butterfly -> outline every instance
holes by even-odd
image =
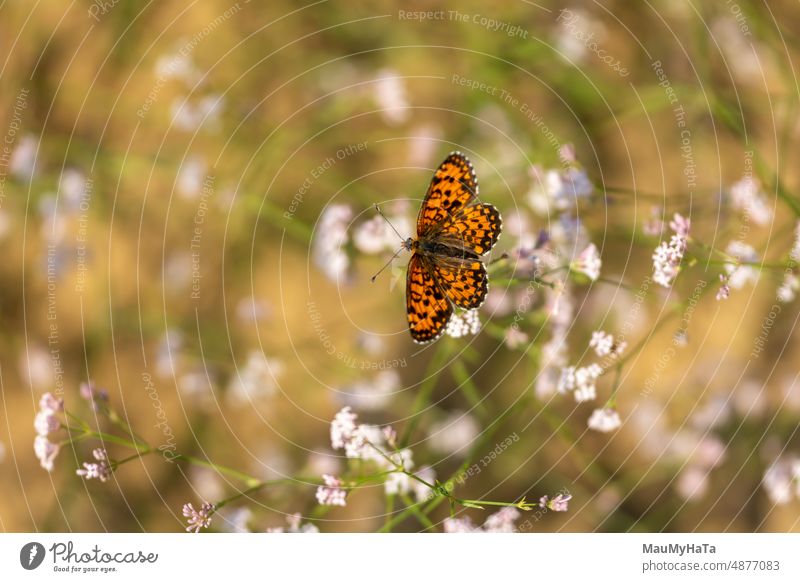
[[[419,212],[415,237],[404,240],[403,248],[412,252],[408,267],[406,281],[406,301],[408,325],[413,340],[418,343],[425,343],[435,340],[442,334],[456,307],[466,310],[476,309],[485,301],[488,290],[488,275],[480,258],[495,245],[501,232],[501,217],[499,211],[491,204],[475,203],[478,192],[478,180],[472,165],[464,154],[457,151],[448,155],[435,172]]]

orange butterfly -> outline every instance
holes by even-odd
[[[467,310],[476,309],[484,302],[488,291],[488,277],[484,266],[479,257],[489,251],[497,241],[501,231],[501,218],[498,210],[490,204],[473,203],[478,193],[477,177],[468,158],[460,152],[453,152],[442,163],[434,174],[418,216],[416,238],[407,238],[402,247],[412,252],[408,267],[406,297],[409,330],[414,341],[423,343],[438,339],[453,313],[454,306]]]

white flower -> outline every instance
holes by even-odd
[[[23,180],[31,180],[35,170],[36,154],[39,147],[39,141],[34,135],[25,135],[20,139],[19,143],[12,153],[9,164],[10,173]]]
[[[447,324],[445,331],[446,334],[454,338],[459,338],[468,335],[476,335],[480,330],[481,325],[477,309],[472,309],[459,314],[453,314]]]
[[[766,199],[766,195],[761,187],[759,180],[751,176],[746,176],[729,187],[729,193],[732,206],[736,209],[744,212],[748,219],[760,225],[767,225],[772,219],[772,210],[767,204]]]
[[[60,421],[54,414],[47,412],[40,411],[36,416],[34,422],[34,427],[38,435],[46,436],[60,429]]]
[[[480,432],[480,426],[473,416],[460,410],[454,410],[441,420],[432,424],[428,432],[429,446],[432,451],[443,454],[466,454],[470,445]]]
[[[529,172],[532,179],[531,185],[527,196],[529,204],[536,213],[543,215],[551,214],[554,208],[561,211],[574,207],[580,199],[588,198],[595,190],[585,170],[573,164],[569,167],[561,170],[551,169],[545,170],[538,166],[532,166]]]
[[[602,262],[598,250],[594,243],[590,243],[569,266],[572,270],[585,275],[594,282],[600,277]]]
[[[529,343],[529,335],[522,331],[517,326],[511,326],[506,331],[504,341],[505,345],[510,349],[516,349]]]
[[[342,389],[336,396],[344,403],[362,410],[378,410],[383,408],[388,404],[400,385],[400,375],[394,370],[382,370],[374,378],[360,379]]]
[[[285,368],[282,362],[273,358],[267,358],[260,350],[251,350],[248,355],[247,360],[244,366],[235,370],[227,386],[226,397],[231,404],[236,405],[252,404],[254,400],[266,398],[274,394],[278,389],[277,379],[283,375]],[[208,381],[204,378],[203,384],[207,387]]]
[[[349,441],[355,438],[357,425],[356,424],[357,415],[353,412],[349,406],[340,410],[335,416],[330,429],[332,448],[336,450],[344,448]]]
[[[444,533],[475,533],[481,530],[476,527],[469,517],[465,517],[463,518],[446,518],[443,523],[443,527]]]
[[[759,259],[755,250],[749,245],[737,240],[730,242],[726,249],[726,253],[735,258],[738,264],[725,264],[725,268],[727,275],[727,284],[734,289],[740,289],[749,283],[757,283],[759,276],[759,271],[754,267],[750,265],[742,265],[741,262],[753,263],[757,263]]]
[[[662,242],[656,249],[652,257],[654,268],[653,281],[665,287],[670,287],[680,270],[680,265],[686,250],[690,225],[689,220],[676,213],[669,226],[674,232],[669,242]]]
[[[772,503],[779,505],[787,504],[792,500],[793,490],[792,492],[793,481],[796,481],[800,487],[800,460],[793,458],[783,458],[775,461],[765,472],[762,483],[767,495]],[[795,492],[799,497],[800,492]]]
[[[513,507],[504,507],[496,512],[488,516],[483,525],[483,531],[487,533],[513,533],[515,530],[515,522],[520,516],[520,511]]]
[[[375,216],[358,226],[355,230],[353,237],[353,242],[357,249],[366,254],[376,254],[388,250],[395,250],[402,242],[391,225],[400,233],[410,232],[411,227],[406,217],[395,213],[385,219],[379,215]]]
[[[594,331],[588,347],[595,349],[594,350],[599,357],[610,355],[616,356],[621,355],[627,346],[627,343],[623,341],[619,342],[615,341],[614,336],[603,331]]]
[[[106,482],[110,477],[112,470],[105,450],[101,448],[97,448],[93,450],[93,456],[97,462],[93,463],[83,462],[83,469],[77,469],[76,474],[88,480],[89,479],[97,478],[102,482]]]
[[[330,280],[336,282],[348,272],[350,265],[350,260],[344,248],[349,239],[347,228],[352,217],[352,211],[349,206],[341,204],[332,204],[325,209],[320,219],[314,234],[313,247],[313,254],[316,264]]]
[[[381,113],[386,121],[391,124],[398,124],[408,119],[410,113],[403,79],[393,70],[386,69],[380,72],[377,80],[374,86],[374,93],[376,101],[381,109]]]
[[[60,449],[60,445],[50,442],[45,436],[37,435],[34,441],[34,449],[36,457],[38,458],[42,467],[48,471],[53,471],[54,461],[58,454]]]
[[[548,495],[543,496],[540,498],[539,505],[541,508],[545,508],[555,512],[564,512],[568,511],[568,502],[572,499],[572,495],[559,493],[554,498],[550,499]]]
[[[719,276],[721,285],[716,294],[716,300],[720,301],[728,299],[730,295],[730,287],[728,284],[728,280],[727,275],[721,274]]]
[[[345,506],[347,491],[342,488],[343,482],[339,479],[331,475],[326,474],[322,476],[324,484],[318,487],[316,493],[316,498],[319,504],[323,505],[340,506]]]
[[[207,168],[205,160],[199,156],[195,155],[190,155],[180,167],[176,182],[176,189],[178,194],[186,199],[195,199],[201,194],[206,176]]]
[[[592,400],[596,399],[596,381],[603,372],[602,367],[595,363],[588,366],[577,368],[573,366],[566,367],[562,369],[561,376],[556,390],[560,393],[572,392],[577,402]]]
[[[796,275],[792,273],[787,273],[785,276],[783,281],[777,292],[777,299],[783,303],[788,303],[793,301],[796,297],[797,292],[800,290],[800,278]]]
[[[589,419],[587,424],[590,429],[606,433],[613,431],[621,426],[621,421],[619,415],[615,409],[609,408],[595,409]]]
[[[288,525],[286,528],[282,527],[267,528],[267,533],[319,533],[319,529],[314,525],[310,523],[301,524],[302,518],[301,513],[297,513],[285,516]]]
[[[422,502],[428,500],[432,497],[432,490],[427,486],[417,480],[413,480],[411,484],[417,502]],[[434,484],[436,479],[436,473],[434,469],[428,465],[424,465],[417,470],[415,473],[419,478],[429,483]]]
[[[197,533],[204,528],[208,528],[211,522],[211,516],[214,511],[214,505],[206,502],[203,502],[199,510],[196,510],[191,503],[185,503],[182,510],[183,516],[187,518],[188,527],[186,527],[186,531]]]

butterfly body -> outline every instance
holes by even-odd
[[[409,330],[415,342],[424,343],[437,339],[443,332],[455,308],[476,309],[483,303],[488,292],[488,276],[480,257],[489,251],[496,242],[501,231],[501,216],[494,206],[475,202],[478,191],[477,178],[469,160],[459,152],[452,152],[435,172],[419,213],[416,238],[410,238],[403,242],[403,248],[412,252],[408,267],[406,299]]]

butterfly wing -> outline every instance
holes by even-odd
[[[436,241],[454,248],[469,251],[479,256],[489,251],[497,241],[502,229],[502,223],[499,211],[493,206],[489,204],[478,203],[463,209],[457,214],[447,219],[436,235]]]
[[[439,337],[443,331],[453,312],[452,307],[434,278],[429,260],[421,254],[414,252],[411,257],[408,268],[406,296],[408,324],[411,335],[415,342],[423,343],[431,341]]]
[[[435,172],[425,197],[418,217],[417,228],[417,237],[428,237],[437,232],[448,218],[456,215],[474,199],[478,192],[478,185],[477,178],[471,163],[468,158],[459,152],[452,152],[442,163]]]
[[[437,256],[431,258],[433,276],[449,301],[461,308],[466,310],[475,309],[481,306],[485,300],[488,292],[488,277],[483,263],[477,259],[461,259]]]

